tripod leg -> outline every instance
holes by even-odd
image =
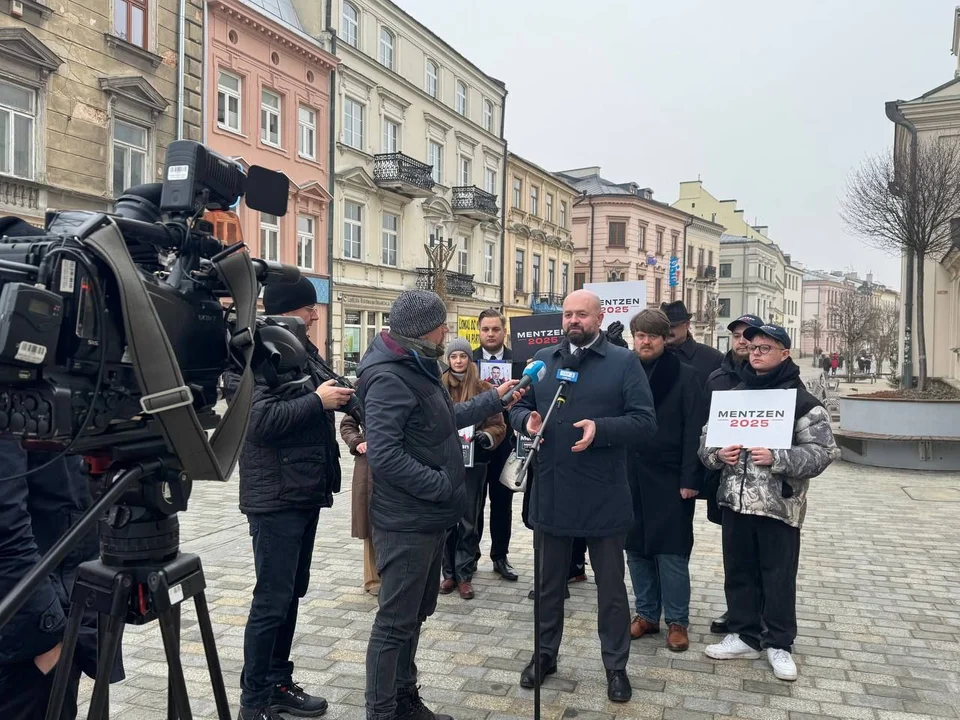
[[[52,688],[46,714],[46,720],[59,720],[61,714],[73,661],[83,614],[83,606],[75,601],[71,606],[63,640],[60,658],[57,664]]]
[[[88,713],[88,720],[100,720],[104,718],[108,699],[109,683],[111,672],[121,645],[122,633],[125,617],[107,616],[106,627],[102,636],[102,643],[98,649],[98,658],[97,675]]]
[[[179,715],[179,720],[192,720],[192,716],[179,651],[178,622],[173,612],[178,606],[174,605],[170,610],[158,614],[158,620],[160,627],[167,661],[169,677],[169,691],[172,695],[175,707]]]
[[[215,639],[207,603],[204,592],[199,592],[194,598],[197,616],[215,700],[220,720],[230,720],[231,715],[220,664],[216,648]]]
[[[174,627],[174,634],[175,652],[179,657],[180,651],[181,613],[181,608],[179,604],[175,604],[170,609],[170,613]],[[171,672],[168,676],[167,711],[168,720],[179,720],[177,711],[172,674]]]

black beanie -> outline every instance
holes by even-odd
[[[306,277],[302,277],[295,283],[279,283],[267,285],[264,290],[263,301],[265,313],[269,315],[283,314],[309,306],[317,303],[316,289],[312,282]]]

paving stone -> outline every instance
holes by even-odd
[[[782,682],[772,683],[774,682],[761,682],[746,680],[743,683],[743,689],[750,692],[759,693],[770,695],[787,696],[791,695],[790,686]]]

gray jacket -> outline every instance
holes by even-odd
[[[789,449],[775,449],[771,451],[774,461],[772,466],[756,466],[746,450],[742,452],[741,461],[732,467],[721,462],[717,455],[718,448],[706,447],[707,427],[703,428],[699,453],[701,460],[708,469],[723,471],[718,496],[718,504],[743,514],[764,516],[780,520],[794,527],[801,528],[806,512],[809,480],[821,474],[841,454],[831,431],[829,413],[821,406],[817,405],[795,420],[793,446]]]

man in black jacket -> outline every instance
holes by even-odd
[[[441,383],[439,365],[446,330],[446,306],[437,294],[425,291],[402,292],[391,308],[391,328],[375,339],[358,367],[358,393],[364,405],[369,465],[374,479],[370,514],[380,579],[379,608],[369,639],[366,662],[366,715],[369,720],[433,720],[437,717],[423,703],[418,695],[415,659],[422,623],[435,611],[440,582],[441,560],[445,531],[458,522],[466,507],[465,471],[458,429],[478,424],[503,410],[500,399],[516,382],[512,381],[455,406]]]
[[[495,572],[508,581],[515,582],[520,578],[508,560],[509,547],[512,531],[512,514],[514,493],[498,481],[510,454],[516,449],[513,433],[511,429],[506,440],[492,454],[492,459],[487,465],[487,476],[481,494],[477,529],[478,541],[482,541],[483,531],[484,509],[488,492],[490,499],[490,524],[491,546],[490,557]],[[505,345],[506,321],[501,312],[493,307],[480,312],[479,323],[480,347],[473,352],[473,359],[479,362],[499,361],[513,363],[513,352]],[[513,376],[519,378],[520,369],[513,367]]]
[[[712,392],[732,390],[741,383],[740,372],[744,364],[749,361],[749,342],[744,336],[744,331],[751,327],[759,328],[764,324],[762,319],[755,315],[747,314],[736,319],[727,326],[731,334],[731,348],[722,360],[720,368],[711,373],[704,388],[707,407],[708,411]],[[719,489],[722,472],[708,470],[705,475],[704,484],[708,519],[718,525],[722,524],[722,512],[717,502],[717,493]],[[727,611],[711,623],[711,632],[715,634],[727,634]]]
[[[566,386],[565,401],[550,417],[538,456],[538,471],[528,516],[542,536],[541,674],[537,678],[533,659],[521,674],[520,685],[531,689],[556,670],[563,626],[564,600],[573,540],[578,537],[586,538],[598,591],[598,621],[603,661],[608,678],[608,698],[615,702],[628,702],[632,693],[626,669],[630,646],[630,611],[624,579],[624,544],[634,520],[627,466],[627,447],[654,435],[657,426],[650,386],[639,360],[631,351],[610,344],[600,329],[603,314],[598,296],[582,289],[568,295],[563,304],[563,331],[566,339],[558,346],[539,351],[535,357],[546,364],[546,374],[509,414],[512,427],[532,437],[539,431],[561,381],[556,376],[567,355],[579,356],[579,381]]]
[[[320,508],[332,506],[333,494],[340,490],[340,466],[333,411],[343,406],[354,390],[336,387],[331,380],[317,387],[310,382],[290,394],[275,393],[262,377],[258,377],[253,397],[249,428],[240,459],[240,510],[247,515],[254,552],[256,583],[244,637],[244,664],[241,676],[241,720],[278,720],[280,711],[307,717],[321,716],[328,707],[325,699],[308,695],[294,680],[290,653],[297,620],[299,601],[306,593]],[[266,314],[289,314],[302,318],[308,329],[317,320],[315,287],[306,277],[296,283],[268,285],[263,293]],[[308,353],[318,353],[314,345],[308,345]]]
[[[661,308],[666,314],[671,324],[670,335],[668,339],[668,345],[670,349],[678,354],[680,360],[696,369],[701,386],[705,386],[710,374],[720,367],[723,355],[716,349],[696,341],[690,332],[690,322],[692,317],[682,300],[668,303],[662,303]]]
[[[91,501],[87,480],[78,457],[63,458],[42,469],[54,457],[49,453],[25,452],[13,436],[1,436],[0,442],[0,502],[0,526],[4,535],[0,551],[0,597],[4,597],[87,510]],[[54,571],[42,582],[9,623],[0,630],[0,718],[14,720],[38,720],[44,718],[54,677],[53,671],[59,659],[70,596],[79,565],[98,556],[97,534],[93,532],[81,540]],[[60,718],[66,720],[76,719],[78,684],[81,672],[95,678],[97,662],[97,614],[91,611],[84,615],[72,666],[68,678],[68,689]],[[119,661],[111,671],[111,683],[123,679],[122,666]]]

